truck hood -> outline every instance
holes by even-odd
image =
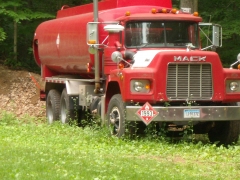
[[[151,50],[137,51],[133,58],[134,59],[134,63],[131,68],[141,68],[152,67],[156,67],[156,65],[160,63],[162,65],[166,63],[174,62],[177,63],[202,63],[206,63],[206,62],[215,64],[222,68],[222,65],[218,55],[216,52],[209,51],[193,50],[188,51],[187,49],[168,49],[164,50],[160,49],[162,50]]]
[[[137,51],[137,52],[134,56],[134,65],[133,63],[132,68],[139,68],[148,67],[149,65],[153,60],[155,56],[159,53],[164,52],[168,52],[185,51],[187,50],[173,50],[175,51],[171,50],[147,50],[143,51]]]

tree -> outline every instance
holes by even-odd
[[[240,13],[239,15],[240,7],[240,1],[238,0],[202,0],[197,3],[197,0],[173,0],[174,4],[179,3],[181,8],[182,7],[192,7],[193,11],[198,11],[200,16],[203,18],[203,22],[209,22],[221,25],[223,30],[222,33],[223,41],[223,45],[222,47],[217,49],[218,54],[219,54],[224,66],[228,68],[230,64],[236,60],[236,57],[239,52],[240,54],[240,28],[238,19],[240,19]]]
[[[56,1],[42,0],[14,0],[2,1],[0,0],[0,61],[7,65],[12,66],[26,66],[32,69],[33,65],[37,67],[33,59],[32,48],[32,41],[35,29],[43,21],[45,21],[51,18],[55,18],[56,12],[61,9],[62,5],[69,5],[70,7],[82,4],[91,3],[91,0],[60,0]]]
[[[192,12],[198,11],[198,0],[180,0],[180,7],[183,8],[191,8],[191,12],[194,13]]]
[[[30,9],[29,9],[27,5],[28,5],[27,2],[22,1],[18,0],[10,0],[12,1],[2,2],[0,4],[0,17],[2,17],[3,21],[8,21],[13,22],[13,27],[12,25],[13,33],[13,57],[12,57],[14,61],[17,61],[17,57],[18,51],[17,52],[18,36],[18,25],[22,23],[23,22],[30,21],[36,19],[48,18],[52,18],[53,16],[47,13],[38,12],[34,12]],[[0,40],[2,41],[9,37],[9,36],[10,35],[5,32],[9,30],[9,28],[11,29],[9,25],[8,26],[2,27],[1,26],[0,33]]]
[[[240,7],[240,1],[238,0],[201,0],[199,3],[199,10],[200,14],[205,22],[210,22],[214,23],[219,24],[222,26],[223,32],[222,34],[223,38],[223,47],[216,49],[219,54],[225,67],[229,67],[229,64],[233,63],[236,59],[237,54],[240,53],[240,28],[239,24],[240,14],[239,15]]]

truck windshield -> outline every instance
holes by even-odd
[[[180,21],[131,21],[126,24],[125,31],[125,46],[129,48],[146,48],[153,47],[151,48],[166,47],[173,47],[173,48],[191,46],[191,48],[199,48],[198,28],[198,24],[196,22]]]

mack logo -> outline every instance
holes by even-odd
[[[189,56],[191,57],[185,56],[174,56],[174,61],[199,61],[197,62],[202,61],[206,61],[206,56]]]

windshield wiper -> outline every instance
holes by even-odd
[[[153,43],[142,43],[141,45],[136,47],[137,50],[140,50],[140,48],[143,48]]]

